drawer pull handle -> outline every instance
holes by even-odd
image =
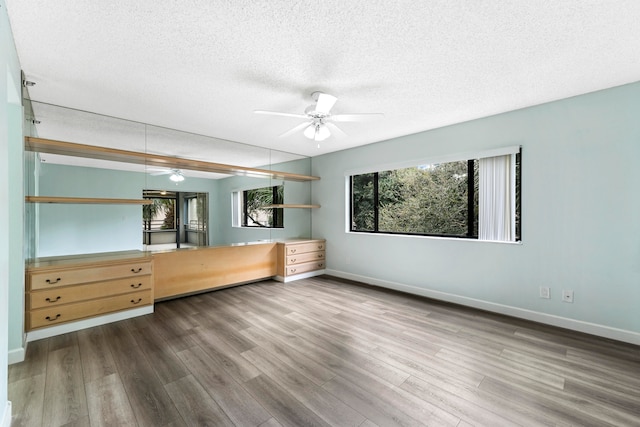
[[[52,318],[51,316],[47,316],[45,319],[51,322],[57,320],[60,316],[61,318],[61,314],[57,314],[56,316]]]
[[[53,281],[50,279],[46,279],[46,283],[50,284],[54,284],[59,282],[62,279],[58,277],[59,278],[57,278]]]
[[[318,249],[321,250],[325,247],[322,245],[318,245]]]
[[[290,263],[295,263],[296,262],[296,258],[292,258],[290,261],[292,262]]]
[[[135,289],[136,289],[142,286],[142,283],[138,283],[137,285],[135,284],[131,284],[130,286]]]
[[[323,267],[324,265],[324,263],[318,263],[318,267]]]
[[[296,253],[297,249],[293,248],[290,249],[291,253]]]
[[[294,268],[289,271],[293,274],[294,273],[296,273],[297,269]]]
[[[318,254],[318,258],[322,258],[325,256],[322,254]]]
[[[132,299],[131,302],[133,304],[139,304],[142,300],[142,298],[138,298],[138,300],[136,301]]]
[[[142,271],[143,270],[141,267],[136,269],[132,268],[131,271],[132,272],[135,274],[136,274]]]
[[[45,300],[46,301],[49,303],[54,303],[60,300],[61,298],[61,296],[58,296],[54,299],[52,299],[47,297]]]

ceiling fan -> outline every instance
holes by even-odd
[[[174,182],[179,182],[184,181],[185,178],[181,170],[177,169],[150,169],[149,171],[154,172],[149,175],[153,176],[166,175],[170,174],[170,175],[169,179]]]
[[[280,137],[286,137],[291,135],[304,129],[303,134],[309,139],[319,142],[324,140],[331,136],[332,130],[336,135],[343,136],[347,135],[337,126],[332,122],[345,122],[368,121],[384,117],[383,113],[334,114],[330,112],[337,101],[336,97],[319,91],[315,91],[310,95],[315,102],[315,105],[311,105],[306,108],[303,114],[258,110],[254,110],[254,113],[259,114],[292,117],[305,119],[305,122],[300,124],[280,135]]]

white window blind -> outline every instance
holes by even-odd
[[[478,238],[482,240],[505,241],[515,241],[515,154],[479,158],[479,195]]]

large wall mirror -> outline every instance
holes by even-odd
[[[242,176],[91,158],[25,151],[26,192],[28,196],[49,196],[91,198],[148,199],[163,194],[175,195],[177,205],[174,211],[183,215],[173,225],[175,246],[218,246],[265,240],[311,237],[311,214],[309,209],[292,209],[252,212],[258,222],[250,223],[243,221],[248,209],[256,207],[247,202],[252,198],[263,197],[264,188],[279,188],[280,198],[272,199],[272,203],[310,204],[311,200],[311,183],[307,181],[292,181],[270,177]],[[311,160],[307,157],[159,127],[32,101],[32,126],[27,135],[39,138],[158,155],[304,175],[311,175]],[[168,232],[150,232],[149,213],[140,205],[112,204],[39,203],[26,209],[34,215],[29,227],[33,236],[29,255],[40,257],[116,251],[149,249],[159,239],[167,239]],[[269,215],[276,215],[277,223],[265,221]],[[197,218],[196,211],[207,218]],[[185,206],[191,206],[191,219],[189,213]]]

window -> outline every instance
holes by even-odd
[[[471,238],[489,240],[520,240],[520,156],[519,149],[517,153],[499,156],[419,165],[411,167],[359,174],[350,176],[350,231],[361,232]]]
[[[187,244],[199,246],[206,246],[208,242],[208,193],[184,193],[184,207],[186,220],[184,230],[181,230],[183,234],[183,239]]]
[[[143,198],[151,200],[151,204],[142,206],[143,234],[143,244],[146,250],[201,246],[206,246],[208,241],[208,193],[177,192],[162,190],[143,190]]]
[[[193,231],[206,231],[207,227],[207,200],[208,198],[206,193],[193,193],[185,197],[185,205],[187,221],[185,225],[188,230]]]
[[[234,193],[234,201],[237,205],[241,220],[240,224],[234,220],[234,226],[251,227],[274,228],[284,228],[283,220],[284,218],[284,213],[282,208],[265,208],[265,206],[284,203],[284,185],[266,187],[246,190]]]
[[[161,231],[159,230],[175,231],[176,215],[176,193],[172,192],[161,194],[146,189],[143,193],[144,199],[151,200],[153,204],[143,205],[143,231]]]

